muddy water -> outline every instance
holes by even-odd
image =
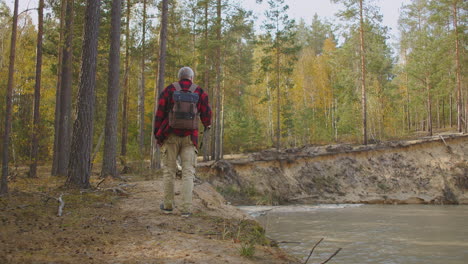
[[[241,207],[256,218],[267,228],[267,236],[281,242],[281,246],[294,255],[304,260],[315,243],[322,238],[326,239],[317,247],[308,263],[320,263],[325,260],[338,248],[343,248],[340,253],[327,263],[363,264],[361,263],[404,264],[468,264],[468,206],[392,205],[321,205],[315,206],[255,207]]]

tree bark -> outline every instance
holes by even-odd
[[[65,32],[64,31],[65,41],[62,56],[62,70],[60,100],[59,136],[58,137],[58,155],[57,174],[63,176],[67,175],[67,170],[70,154],[70,143],[71,113],[72,73],[72,60],[73,20],[73,0],[68,0],[66,9]]]
[[[207,93],[211,94],[211,92],[209,88],[209,80],[208,59],[209,54],[208,45],[208,3],[206,0],[204,7],[204,40],[205,44],[204,65],[205,69],[204,76],[204,88],[209,92]],[[204,136],[202,149],[203,155],[203,159],[204,161],[208,161],[210,156],[209,153],[210,151],[211,139],[209,131],[205,131],[203,136]],[[205,136],[205,133],[209,133],[207,134]]]
[[[456,66],[456,72],[457,94],[457,130],[458,132],[462,132],[462,102],[461,85],[460,64],[459,43],[458,29],[457,12],[457,5],[458,1],[454,1],[453,4],[453,18],[454,16],[453,22],[455,34],[455,44]]]
[[[18,4],[19,0],[15,0],[14,5],[14,11],[13,15],[12,28],[9,61],[9,66],[6,98],[5,125],[3,143],[2,170],[2,177],[0,187],[0,195],[8,193],[8,182],[7,178],[9,173],[9,154],[10,134],[12,122],[12,102],[14,79],[14,69],[16,50],[17,23],[18,15]]]
[[[60,99],[61,95],[62,67],[63,47],[64,43],[63,44],[64,34],[64,19],[66,11],[67,0],[61,0],[60,26],[59,42],[58,49],[58,64],[57,71],[56,94],[55,112],[54,125],[54,135],[53,158],[51,175],[58,175],[58,151],[59,139],[60,117]]]
[[[161,30],[160,33],[160,49],[158,69],[158,76],[156,89],[154,97],[155,107],[153,113],[152,126],[154,131],[155,114],[158,107],[158,100],[159,94],[163,91],[164,87],[165,77],[165,71],[167,48],[167,34],[168,12],[168,0],[162,0]],[[161,167],[159,156],[155,154],[159,153],[159,151],[155,137],[151,134],[152,150],[151,168],[155,169]]]
[[[121,7],[121,0],[112,0],[111,17],[111,27],[110,42],[111,40],[109,55],[109,64],[107,102],[107,106],[105,127],[104,151],[101,177],[111,176],[116,178],[118,175],[116,160],[117,156],[117,124],[118,106],[120,90],[120,85],[119,81],[120,73],[120,51]]]
[[[432,107],[431,94],[431,90],[430,81],[428,77],[426,77],[426,81],[427,99],[427,109],[428,113],[427,118],[427,125],[429,136],[431,136],[433,135],[433,131],[432,112]]]
[[[147,0],[143,0],[143,10],[142,33],[142,43],[141,64],[141,68],[140,87],[138,104],[139,116],[139,144],[140,152],[143,156],[144,150],[144,128],[145,106],[145,50],[146,26],[146,10]]]
[[[450,128],[454,127],[453,126],[453,100],[452,95],[450,95],[449,102],[449,121],[450,119],[449,124]]]
[[[44,0],[39,0],[38,15],[38,28],[37,45],[36,68],[34,100],[33,118],[32,135],[31,143],[32,147],[31,154],[31,162],[30,166],[29,177],[33,178],[37,177],[37,170],[38,148],[38,133],[40,130],[40,108],[41,86],[42,60],[42,50],[43,28],[43,18]]]
[[[216,90],[215,94],[216,100],[216,111],[215,144],[215,160],[221,160],[221,92],[220,94],[221,86],[221,26],[222,28],[221,21],[221,0],[217,0],[217,6],[216,33],[216,37],[218,42],[216,48]]]
[[[127,0],[126,15],[126,21],[125,40],[126,38],[125,47],[125,60],[124,81],[122,107],[122,117],[121,140],[121,151],[120,155],[122,156],[122,162],[125,170],[126,164],[127,145],[128,131],[128,101],[129,79],[129,62],[130,30],[130,18],[131,4],[131,0]]]
[[[442,127],[445,128],[445,123],[446,125],[445,118],[445,101],[443,97],[442,99]]]
[[[360,42],[361,64],[361,85],[362,115],[362,124],[363,144],[367,146],[367,116],[366,89],[366,72],[365,59],[364,32],[363,9],[363,0],[359,0],[360,8]]]
[[[84,33],[82,51],[82,60],[77,108],[77,118],[74,124],[74,130],[71,148],[70,162],[68,169],[68,177],[66,183],[67,187],[76,188],[89,188],[90,184],[89,180],[91,172],[91,159],[93,128],[96,78],[96,67],[100,9],[100,0],[88,0],[87,2]]]

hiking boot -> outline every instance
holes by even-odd
[[[164,214],[171,214],[173,210],[174,209],[166,209],[165,210],[164,205],[162,202],[160,205],[160,208]]]
[[[181,213],[181,217],[186,218],[190,217],[192,214],[191,212],[183,212],[185,213]]]

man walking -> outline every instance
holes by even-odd
[[[198,121],[200,119],[205,129],[209,129],[211,124],[211,110],[208,100],[208,94],[200,87],[193,83],[194,73],[190,67],[182,67],[178,73],[178,77],[179,81],[168,86],[160,93],[154,127],[154,134],[157,142],[161,147],[163,172],[164,200],[159,208],[165,213],[172,213],[174,206],[174,185],[177,168],[177,157],[180,156],[182,169],[182,202],[180,210],[182,217],[189,217],[192,213],[192,200],[193,182],[195,175],[195,169],[198,150],[197,151],[198,139]]]

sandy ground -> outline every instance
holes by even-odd
[[[49,176],[44,179],[28,179],[20,177],[13,183],[9,196],[0,198],[0,263],[159,263],[163,264],[176,263],[299,263],[296,259],[290,257],[279,248],[270,246],[271,242],[266,239],[261,227],[238,209],[226,204],[225,200],[208,183],[196,184],[194,191],[194,214],[189,218],[182,218],[176,207],[174,214],[168,215],[162,213],[159,208],[162,197],[162,183],[160,179],[144,180],[139,176],[127,176],[128,182],[107,180],[91,192],[72,191],[61,188],[64,180]],[[57,203],[54,199],[62,193],[65,202],[64,215],[57,218]],[[241,256],[241,248],[255,243],[255,253],[249,257]],[[181,195],[176,195],[176,205],[180,203]],[[180,185],[179,180],[176,185],[176,194]]]

